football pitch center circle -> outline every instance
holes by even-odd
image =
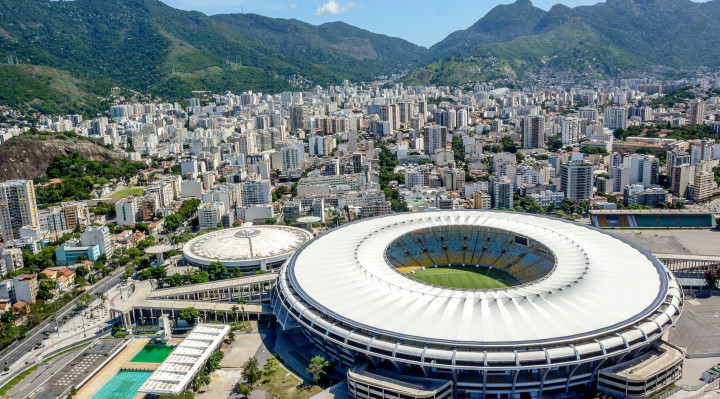
[[[459,289],[481,290],[494,289],[501,289],[520,285],[520,283],[515,277],[508,273],[488,266],[476,265],[451,265],[447,266],[439,265],[419,269],[406,274],[407,277],[416,280],[432,285],[448,288]]]

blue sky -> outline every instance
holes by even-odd
[[[454,31],[467,28],[483,16],[496,5],[510,3],[515,0],[279,0],[161,0],[170,5],[180,9],[200,11],[209,15],[224,13],[253,13],[278,18],[294,18],[317,25],[333,21],[342,21],[373,32],[402,38],[422,46],[428,47],[441,40]],[[571,7],[598,3],[601,0],[533,0],[534,5],[546,10],[559,2]]]

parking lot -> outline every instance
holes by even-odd
[[[676,325],[671,329],[669,339],[671,343],[688,348],[685,355],[690,358],[706,355],[720,356],[720,297],[716,296],[714,297],[693,299],[686,297],[683,313]]]

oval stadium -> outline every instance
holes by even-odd
[[[202,267],[206,267],[215,262],[220,262],[231,270],[239,269],[245,272],[262,271],[277,269],[289,258],[292,253],[312,238],[312,234],[305,230],[298,228],[286,226],[264,225],[255,225],[246,227],[230,228],[207,233],[193,239],[186,243],[183,248],[183,255],[189,264]]]
[[[677,379],[682,365],[682,351],[661,339],[682,312],[682,290],[672,274],[648,252],[626,240],[590,227],[565,220],[512,212],[459,210],[387,215],[347,224],[317,237],[299,248],[281,269],[272,305],[277,321],[285,331],[298,331],[347,374],[349,395],[362,398],[527,397],[569,393],[591,388],[631,397],[656,392]]]

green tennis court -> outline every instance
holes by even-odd
[[[464,266],[453,266],[449,267],[429,267],[424,270],[418,270],[413,273],[406,274],[408,277],[422,281],[434,285],[452,288],[467,289],[490,289],[503,288],[511,286],[518,285],[518,281],[513,276],[503,271],[486,267]]]

